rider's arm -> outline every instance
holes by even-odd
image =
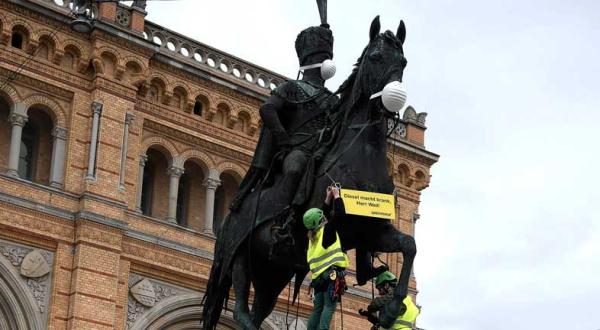
[[[279,118],[279,111],[284,108],[285,104],[286,103],[284,99],[276,95],[271,95],[267,100],[260,109],[260,115],[262,120],[264,124],[272,133],[275,138],[277,144],[282,145],[289,144],[289,137]]]

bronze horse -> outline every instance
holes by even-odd
[[[232,284],[235,292],[234,319],[245,329],[258,329],[264,320],[272,311],[281,292],[295,275],[295,297],[308,271],[305,256],[307,245],[306,230],[300,220],[290,224],[291,239],[285,244],[279,244],[272,254],[273,229],[286,214],[283,210],[290,209],[278,201],[277,176],[270,188],[257,188],[247,196],[239,210],[229,214],[217,236],[214,260],[204,301],[203,320],[203,329],[215,329]],[[314,172],[311,196],[304,208],[319,207],[322,203],[326,187],[332,184],[332,178],[344,188],[391,194],[395,187],[387,170],[387,114],[380,99],[369,100],[371,95],[382,90],[388,82],[401,81],[406,62],[402,48],[406,32],[402,20],[395,35],[390,30],[380,34],[379,16],[371,23],[369,43],[358,60],[352,73],[339,89],[341,97],[336,106],[336,133],[331,148]],[[395,291],[395,297],[381,318],[383,326],[391,324],[401,312],[402,301],[406,295],[411,270],[416,251],[414,238],[397,230],[390,221],[380,219],[348,215],[343,221],[339,233],[344,250],[357,249],[357,273],[364,278],[371,265],[371,252],[400,252],[403,256],[403,265]],[[248,303],[250,283],[255,293],[251,312]]]

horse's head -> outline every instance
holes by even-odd
[[[351,76],[339,89],[347,92],[351,92],[355,101],[359,98],[368,97],[383,90],[388,83],[396,81],[402,82],[404,68],[406,67],[407,61],[403,52],[403,45],[406,34],[405,24],[401,20],[396,33],[389,31],[380,34],[380,26],[379,15],[372,22],[369,34],[370,38],[369,43],[358,60],[355,68]],[[346,89],[351,83],[354,87]]]

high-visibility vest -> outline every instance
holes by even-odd
[[[307,254],[307,259],[312,275],[313,280],[317,278],[321,274],[332,266],[336,266],[344,268],[348,267],[349,263],[347,255],[342,250],[341,243],[338,235],[336,231],[336,238],[335,242],[325,249],[322,244],[324,233],[324,227],[317,229],[314,240],[309,239],[309,244]]]
[[[416,319],[419,314],[419,310],[413,302],[411,297],[407,295],[403,302],[406,306],[406,310],[404,314],[398,317],[390,329],[396,330],[400,330],[413,329]]]

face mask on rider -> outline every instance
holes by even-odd
[[[385,86],[382,91],[381,91],[370,96],[371,100],[381,96],[383,105],[387,111],[394,113],[399,112],[405,104],[407,98],[407,94],[402,84],[398,81],[392,81]]]
[[[329,59],[327,59],[321,63],[314,64],[300,67],[299,69],[299,73],[302,72],[302,74],[305,70],[317,68],[321,68],[321,75],[322,79],[327,80],[331,78],[335,75],[336,71],[336,67],[334,62]]]

